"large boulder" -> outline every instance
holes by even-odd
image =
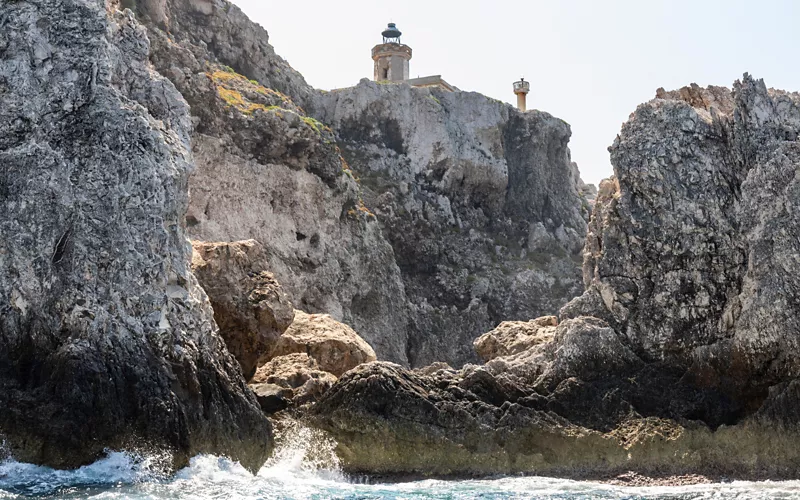
[[[15,459],[58,467],[75,467],[95,461],[107,449],[166,450],[175,466],[185,465],[193,454],[208,453],[228,456],[257,471],[272,449],[271,428],[216,329],[208,300],[189,269],[190,247],[186,239],[184,217],[189,202],[187,184],[193,166],[189,135],[191,128],[188,106],[172,84],[151,69],[146,33],[130,11],[119,12],[117,3],[98,0],[35,0],[0,3],[0,226],[0,433]]]
[[[276,357],[259,367],[251,382],[251,386],[260,401],[266,401],[265,397],[272,396],[275,392],[274,386],[282,389],[281,395],[288,403],[282,409],[292,404],[298,406],[308,402],[316,401],[337,381],[337,377],[329,372],[322,370],[316,360],[305,353],[293,353]]]
[[[272,274],[260,267],[263,263],[261,245],[254,240],[236,242],[213,243],[193,241],[192,270],[208,296],[214,311],[214,318],[229,350],[239,362],[246,380],[252,377],[260,361],[265,359],[273,345],[294,320],[295,312],[289,298]]]
[[[528,321],[504,321],[494,329],[478,337],[473,343],[477,353],[485,361],[489,361],[495,358],[523,352],[535,346],[547,343],[553,340],[558,319],[554,316],[547,316]]]
[[[305,353],[316,362],[320,369],[330,373],[337,377],[360,364],[377,360],[374,349],[350,327],[337,321],[325,314],[310,314],[297,310],[295,314],[294,322],[275,343],[270,350],[270,358],[282,356],[293,353]]]

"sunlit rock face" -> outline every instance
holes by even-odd
[[[151,43],[151,60],[157,70],[173,82],[190,105],[193,123],[192,148],[197,168],[189,181],[191,194],[186,227],[192,238],[204,241],[258,240],[264,251],[257,264],[274,275],[296,308],[313,313],[327,313],[357,329],[382,358],[408,363],[406,352],[408,320],[404,287],[392,248],[382,235],[379,222],[363,203],[358,183],[339,151],[332,129],[305,113],[304,107],[314,91],[273,51],[262,28],[248,20],[238,8],[226,2],[209,4],[209,12],[193,10],[189,2],[169,1],[165,5],[169,21],[168,30],[141,11]]]
[[[189,236],[203,241],[257,240],[264,248],[264,267],[275,275],[297,308],[313,313],[327,313],[355,328],[375,349],[377,357],[416,367],[439,359],[457,365],[476,360],[471,341],[503,320],[527,320],[556,310],[582,291],[579,263],[588,210],[577,169],[568,156],[569,125],[543,112],[521,113],[507,105],[475,93],[440,91],[363,82],[352,88],[327,93],[314,90],[269,46],[266,32],[227,2],[144,0],[135,9],[147,25],[154,67],[173,82],[190,105],[194,126],[192,146],[197,168],[190,181],[191,198],[187,219]]]
[[[185,237],[184,218],[188,204],[188,178],[193,165],[189,147],[191,126],[188,107],[173,85],[155,72],[148,62],[149,45],[144,28],[115,2],[38,0],[0,3],[0,269],[0,433],[16,459],[61,467],[74,467],[95,461],[106,449],[167,450],[175,466],[186,464],[191,456],[201,453],[227,455],[256,471],[271,450],[271,429],[217,332],[208,301],[189,268],[191,249]]]
[[[198,281],[208,296],[214,311],[214,318],[227,347],[240,364],[245,380],[250,380],[261,362],[269,357],[270,350],[295,319],[295,312],[290,300],[272,274],[261,269],[263,249],[254,239],[245,241],[214,243],[193,241],[192,270]]]

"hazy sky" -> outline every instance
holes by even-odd
[[[723,1],[719,0],[574,0],[462,1],[406,0],[379,1],[373,0],[234,0],[250,17],[268,30],[272,46],[315,87],[325,89],[353,86],[362,77],[372,77],[371,47],[381,42],[380,33],[391,20],[403,31],[402,42],[412,46],[411,77],[439,74],[462,90],[476,91],[513,104],[512,82],[523,76],[532,83],[527,107],[544,110],[567,121],[572,127],[571,151],[585,181],[595,183],[612,173],[607,150],[625,120],[638,104],[653,98],[657,87],[672,89],[691,83],[729,86],[745,72],[766,80],[767,86],[800,91],[800,28],[800,0]]]

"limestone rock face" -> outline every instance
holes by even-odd
[[[524,322],[520,321],[509,321],[501,323],[497,328],[480,336],[473,344],[477,353],[485,362],[501,356],[506,356],[526,351],[532,347],[552,341],[557,323],[557,319],[554,315]]]
[[[701,386],[721,387],[752,409],[759,407],[771,386],[799,376],[798,307],[791,299],[800,282],[798,262],[800,228],[794,216],[800,197],[796,178],[800,124],[800,95],[767,89],[763,82],[747,76],[731,90],[715,87],[704,89],[694,86],[671,92],[659,91],[656,99],[638,107],[610,149],[616,175],[615,182],[601,187],[586,246],[584,270],[587,292],[563,309],[562,316],[591,315],[606,319],[640,358],[650,362],[665,362],[679,369]]]
[[[36,0],[0,3],[0,291],[0,430],[15,459],[60,467],[73,467],[95,461],[106,449],[170,449],[177,467],[199,452],[227,455],[256,471],[271,450],[271,429],[216,330],[208,300],[189,269],[190,249],[182,222],[188,205],[187,181],[192,166],[189,108],[171,83],[157,74],[148,63],[149,39],[130,11],[119,12],[115,2]]]
[[[287,408],[291,405],[291,399],[294,394],[292,390],[275,384],[267,383],[260,383],[258,384],[251,384],[250,387],[256,397],[262,410],[265,414],[270,415],[278,412]]]
[[[579,177],[567,147],[571,132],[568,124],[544,112],[521,113],[511,107],[475,93],[410,88],[407,84],[381,84],[364,80],[355,87],[322,94],[315,105],[317,117],[336,131],[345,159],[360,177],[364,200],[380,221],[387,240],[392,244],[408,298],[409,324],[408,357],[412,365],[419,366],[442,360],[458,365],[475,359],[471,340],[505,320],[525,320],[554,312],[581,289],[576,264],[585,232],[589,203],[578,193]]]
[[[240,363],[246,381],[252,377],[260,361],[268,356],[273,345],[292,323],[296,314],[289,298],[270,272],[259,269],[263,259],[262,246],[253,240],[221,243],[193,242],[192,270],[209,298],[214,312],[214,318],[227,347]]]
[[[276,411],[292,405],[297,406],[318,400],[338,379],[335,375],[321,368],[320,364],[311,356],[305,353],[296,352],[275,357],[266,363],[259,367],[251,383],[251,387],[261,401],[265,396],[274,394],[276,390],[265,387],[265,385],[273,385],[288,390],[288,394],[280,393],[287,403],[283,408],[275,408]]]
[[[240,74],[245,74],[266,86],[288,95],[304,107],[314,91],[306,83],[304,78],[276,53],[269,43],[269,36],[266,30],[258,24],[251,21],[235,4],[222,0],[137,0],[125,6],[133,8],[149,27],[158,29],[157,35],[169,33],[168,38],[178,51],[185,51],[191,54],[191,58],[201,62],[214,60]],[[170,69],[180,73],[185,70],[185,66],[177,65]],[[153,53],[153,59],[156,64],[160,62],[161,55]],[[184,72],[181,76],[190,80],[193,76],[191,72]],[[154,41],[156,45],[163,40]]]
[[[297,310],[295,314],[293,323],[275,343],[270,350],[270,357],[273,358],[293,353],[307,353],[318,365],[321,370],[331,373],[337,377],[360,364],[377,360],[375,353],[370,345],[366,342],[350,327],[333,319],[329,314],[310,314]]]
[[[191,198],[187,216],[188,232],[192,238],[205,241],[256,240],[265,248],[259,263],[273,274],[298,308],[315,313],[327,313],[357,329],[382,357],[407,364],[407,310],[404,287],[391,245],[383,237],[379,223],[363,204],[358,183],[342,157],[331,128],[307,115],[302,106],[312,91],[272,50],[262,29],[245,18],[235,6],[222,1],[208,4],[209,13],[194,11],[188,15],[170,16],[169,32],[143,12],[152,46],[151,59],[157,70],[171,80],[190,105],[194,126],[192,145],[197,168],[190,181]],[[169,12],[182,12],[190,3],[170,0],[165,3]]]

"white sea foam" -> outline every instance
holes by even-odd
[[[34,496],[54,498],[137,499],[190,499],[255,498],[272,500],[371,499],[413,500],[430,499],[462,500],[480,498],[484,500],[515,499],[610,499],[617,500],[660,499],[800,499],[800,482],[741,482],[673,487],[623,487],[596,483],[537,477],[513,477],[489,480],[448,481],[432,480],[387,484],[358,484],[348,481],[339,469],[339,463],[334,452],[335,443],[318,432],[290,422],[281,424],[276,437],[277,446],[274,455],[256,476],[252,475],[239,464],[228,459],[208,455],[194,456],[189,466],[168,478],[162,473],[165,456],[143,456],[115,451],[91,465],[70,471],[60,471],[7,459],[0,462],[0,499]]]
[[[89,488],[151,482],[166,479],[164,463],[165,456],[157,454],[146,456],[141,456],[123,452],[109,452],[106,457],[99,460],[92,464],[73,470],[57,470],[47,467],[18,462],[10,458],[0,461],[0,490],[25,495],[40,495],[49,494],[67,488]]]

